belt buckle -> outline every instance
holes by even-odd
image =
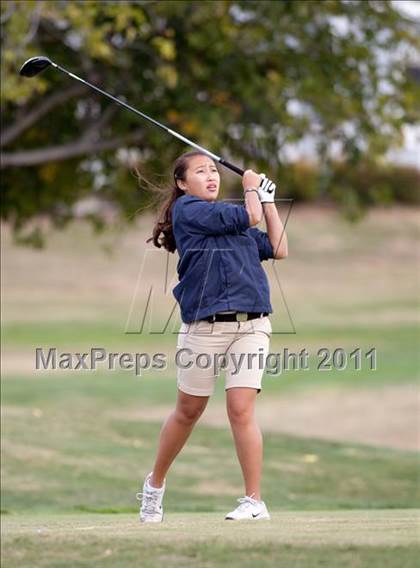
[[[246,312],[237,312],[236,317],[236,321],[247,321],[248,319],[248,313]]]

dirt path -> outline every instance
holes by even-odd
[[[330,440],[355,442],[407,450],[420,450],[419,421],[419,386],[413,385],[391,385],[376,389],[361,389],[343,390],[337,389],[319,390],[297,396],[288,395],[273,401],[265,401],[257,410],[259,420],[263,430],[272,430]]]
[[[415,384],[385,386],[380,388],[350,389],[327,388],[278,396],[271,400],[262,398],[258,401],[257,408],[258,421],[264,432],[281,432],[300,436],[386,447],[404,450],[420,450],[420,425],[418,417],[420,413],[420,388]],[[172,406],[145,407],[130,410],[126,409],[118,413],[119,418],[142,421],[149,420],[161,421],[171,412]],[[211,400],[200,421],[201,424],[216,427],[223,427],[229,425],[224,405]]]

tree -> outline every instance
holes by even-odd
[[[150,202],[148,193],[140,193],[129,166],[136,162],[148,173],[168,174],[172,160],[186,148],[182,144],[52,69],[30,80],[17,76],[20,65],[29,57],[42,53],[189,137],[247,167],[269,172],[271,177],[280,179],[286,165],[282,152],[286,144],[300,140],[308,133],[316,136],[320,156],[326,161],[332,144],[341,143],[344,159],[356,162],[364,154],[380,156],[400,138],[402,125],[419,120],[419,86],[405,70],[408,51],[420,49],[417,25],[395,10],[390,1],[220,1],[103,2],[51,1],[6,2],[2,4],[2,109],[3,126],[1,158],[3,197],[2,217],[11,221],[17,233],[24,231],[27,223],[41,214],[59,225],[72,218],[74,202],[91,193],[118,206],[123,217]]]

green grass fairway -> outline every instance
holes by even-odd
[[[221,513],[168,513],[162,525],[145,525],[140,523],[136,515],[41,515],[8,517],[3,520],[3,568],[34,566],[38,568],[69,566],[76,567],[89,566],[154,568],[159,565],[168,568],[181,566],[192,567],[228,566],[232,567],[325,567],[414,568],[420,548],[418,538],[419,510],[356,510],[352,511],[273,512],[271,521],[247,522],[225,522]]]
[[[41,513],[130,513],[136,511],[137,503],[134,497],[153,463],[161,421],[147,419],[148,403],[147,391],[153,389],[156,395],[164,384],[98,374],[87,378],[73,376],[5,379],[3,383],[3,418],[2,509],[11,515]],[[417,453],[350,443],[333,442],[266,431],[264,438],[264,452],[263,495],[271,509],[292,510],[386,509],[420,508]],[[170,512],[221,512],[232,506],[243,490],[242,479],[231,433],[226,423],[223,427],[210,427],[199,423],[171,469],[164,503]],[[174,385],[167,381],[168,390],[161,400],[174,396]]]

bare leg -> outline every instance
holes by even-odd
[[[160,433],[158,450],[152,476],[150,482],[152,486],[158,488],[162,487],[165,476],[171,464],[186,442],[195,424],[207,405],[209,397],[189,395],[178,389],[178,396],[175,410],[170,414],[163,425]]]
[[[226,392],[227,410],[235,443],[238,457],[244,478],[245,490],[247,496],[254,494],[254,499],[261,500],[260,486],[263,455],[263,446],[262,435],[254,414],[255,400],[257,393],[257,389],[242,387],[231,387]]]

